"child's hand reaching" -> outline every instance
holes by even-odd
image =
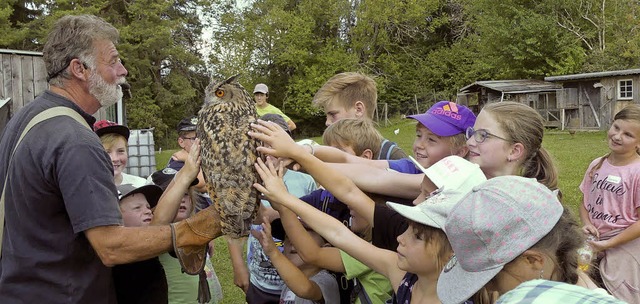
[[[276,169],[272,163],[266,164],[259,157],[255,165],[255,166],[258,173],[264,184],[255,183],[253,186],[259,191],[264,194],[272,205],[273,209],[279,210],[279,203],[283,203],[288,192],[282,179],[283,173],[283,169],[282,164]]]
[[[290,158],[294,158],[293,156],[298,155],[305,152],[304,148],[294,142],[290,135],[285,132],[280,126],[273,122],[269,121],[265,121],[258,119],[256,123],[252,123],[251,126],[256,132],[252,131],[248,131],[248,135],[255,139],[259,140],[266,144],[268,147],[262,146],[258,147],[258,151],[264,153],[277,157]]]
[[[271,233],[271,226],[267,218],[263,216],[262,230],[251,230],[251,234],[259,241],[265,253],[270,257],[277,252],[280,252],[276,246]]]
[[[184,167],[179,171],[185,171],[185,175],[189,180],[189,182],[193,181],[197,176],[200,171],[201,158],[200,157],[200,139],[195,139],[188,155],[185,160]]]

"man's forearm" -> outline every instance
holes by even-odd
[[[169,226],[128,227],[120,226],[98,226],[85,231],[85,235],[100,258],[106,266],[111,266],[145,260],[159,255],[168,251],[172,248],[171,232]]]

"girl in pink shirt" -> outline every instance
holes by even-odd
[[[606,155],[593,161],[587,170],[580,187],[584,197],[582,206],[580,210],[580,216],[584,225],[582,229],[585,234],[595,236],[595,241],[590,241],[590,245],[597,252],[604,252],[604,257],[600,263],[600,271],[605,285],[614,296],[633,303],[640,303],[640,271],[636,270],[632,271],[628,268],[638,269],[640,265],[636,262],[640,256],[640,225],[638,221],[640,209],[640,106],[635,104],[626,107],[615,115],[614,120],[607,134],[610,152]],[[616,269],[624,265],[626,271],[620,271]]]

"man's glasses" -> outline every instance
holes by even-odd
[[[491,133],[484,129],[480,129],[476,130],[472,127],[468,127],[465,135],[467,140],[473,137],[474,139],[477,143],[482,143],[489,137],[493,137],[506,141],[511,142],[511,140],[501,137]]]
[[[194,137],[181,137],[184,139],[192,140],[193,141],[197,139],[197,136],[192,136]]]

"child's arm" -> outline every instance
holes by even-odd
[[[610,248],[617,247],[635,239],[640,237],[640,221],[631,225],[625,229],[619,234],[607,240],[598,241],[594,241],[590,242],[593,248],[597,251],[604,251]],[[636,212],[640,212],[640,208],[637,208]]]
[[[295,214],[291,210],[284,206],[280,205],[278,209],[285,232],[295,248],[301,259],[307,263],[318,266],[318,267],[336,272],[344,272],[345,268],[338,248],[332,247],[320,247],[313,239],[303,226]]]
[[[234,239],[228,238],[227,241],[228,248],[233,270],[234,278],[234,284],[241,289],[246,293],[249,286],[249,271],[244,258],[244,244],[246,243],[247,239],[245,237],[238,239]]]
[[[187,192],[191,183],[196,177],[200,169],[200,164],[201,160],[200,155],[200,142],[198,138],[193,143],[192,148],[185,161],[185,164],[182,169],[177,172],[175,176],[161,196],[157,205],[154,210],[151,225],[165,225],[171,223],[175,217],[185,192]]]
[[[258,151],[278,157],[290,158],[296,161],[310,173],[318,183],[322,185],[338,199],[346,204],[359,201],[371,205],[372,210],[374,202],[354,184],[351,180],[325,164],[317,158],[306,152],[305,148],[295,143],[289,135],[275,123],[258,120],[259,124],[252,124],[253,128],[260,132],[249,132],[249,135],[268,144],[270,148],[264,146],[258,147]]]
[[[372,168],[371,166],[360,164],[345,164],[333,163],[328,165],[345,175],[355,183],[357,187],[364,191],[379,194],[408,199],[415,199],[420,193],[420,186],[424,176],[423,174],[409,174],[377,168]]]
[[[267,165],[259,158],[256,168],[265,185],[255,184],[253,186],[267,196],[273,205],[280,203],[293,211],[309,226],[318,233],[330,243],[343,250],[350,255],[388,278],[393,286],[399,286],[401,280],[405,273],[397,267],[397,254],[392,251],[381,249],[367,242],[350,231],[348,227],[329,215],[318,210],[288,193],[281,178],[281,170],[276,170],[272,164]],[[315,159],[310,154],[308,157]],[[316,159],[321,164],[323,163]]]
[[[190,153],[194,149],[193,145],[190,152],[187,152],[185,151],[187,150],[182,149],[176,152],[172,155],[172,159],[179,161],[181,161],[186,163],[188,159]],[[197,191],[203,193],[207,192],[205,179],[203,174],[201,170],[198,171],[197,176],[199,183],[195,185],[194,186]],[[199,139],[195,139],[200,143]],[[197,149],[199,153],[199,145]]]
[[[283,254],[276,247],[271,234],[271,226],[266,218],[262,225],[263,229],[261,231],[253,230],[251,232],[259,241],[265,253],[269,258],[271,262],[276,269],[287,286],[299,297],[318,302],[323,300],[322,292],[319,286],[311,280]]]
[[[373,160],[364,158],[350,154],[336,148],[328,146],[316,145],[312,146],[313,150],[309,149],[311,153],[319,159],[325,162],[334,163],[341,163],[362,164],[381,169],[385,169],[389,167],[388,160]]]

